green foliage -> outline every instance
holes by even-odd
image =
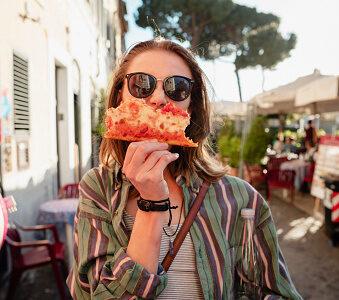
[[[266,122],[266,118],[262,116],[256,116],[252,122],[250,130],[244,145],[243,158],[244,162],[251,164],[259,164],[262,159],[265,155],[266,151],[270,138],[269,134],[265,132]]]
[[[93,134],[101,138],[103,137],[106,129],[105,122],[105,93],[104,89],[100,89],[100,94],[97,98],[95,105],[97,105],[99,109],[98,115],[98,119],[94,121],[96,125],[92,131]]]
[[[228,153],[229,161],[229,165],[234,168],[238,168],[239,166],[240,155],[241,145],[241,138],[237,136],[233,136],[230,140]]]
[[[265,26],[272,23],[279,24],[280,21],[278,17],[269,13],[261,13],[257,12],[256,8],[235,4],[229,17],[221,22],[213,24],[214,28],[213,29],[214,35],[209,37],[217,43],[220,47],[220,56],[226,56],[232,54],[241,55],[241,47],[246,44],[246,39],[249,34],[254,34],[256,31]],[[208,52],[205,58],[210,59]]]
[[[233,121],[229,119],[225,119],[222,128],[220,129],[219,136],[227,136],[231,137],[235,135],[234,121],[233,123]]]
[[[228,163],[231,167],[236,168],[240,167],[239,166],[240,152],[241,143],[241,139],[239,136],[235,135],[234,126],[233,122],[230,120],[226,120],[222,129],[221,129],[217,143],[218,150],[222,158],[226,158],[228,159]]]
[[[207,49],[210,38],[206,40],[202,32],[211,32],[210,24],[219,23],[228,17],[234,5],[231,0],[186,0],[188,1],[176,0],[167,1],[159,0],[142,0],[142,6],[138,8],[138,14],[136,17],[136,24],[144,28],[151,27],[154,31],[154,36],[160,35],[166,38],[173,38],[190,42],[191,48],[195,49],[198,46]]]
[[[235,59],[234,63],[237,70],[260,65],[266,69],[271,69],[278,63],[289,56],[290,50],[294,48],[296,43],[296,38],[295,34],[290,34],[288,38],[284,39],[278,29],[280,22],[279,17],[269,13],[263,13],[257,12],[256,8],[235,4],[231,13],[228,18],[220,23],[216,22],[212,24],[214,33],[204,37],[208,40],[212,40],[219,48],[219,56],[226,56],[235,53]],[[213,53],[206,51],[204,57],[207,59],[213,59]]]
[[[223,56],[235,55],[234,65],[238,81],[240,98],[241,100],[241,86],[238,71],[250,67],[260,66],[264,69],[271,69],[284,59],[290,56],[290,52],[296,45],[296,34],[291,34],[285,39],[278,30],[280,18],[270,13],[263,13],[257,12],[256,8],[233,3],[232,0],[173,0],[169,1],[157,0],[142,0],[142,6],[138,8],[138,15],[136,15],[136,24],[144,28],[151,27],[154,31],[154,36],[162,36],[166,38],[174,38],[181,41],[187,41],[191,49],[195,50],[199,56],[208,60]]]
[[[296,42],[296,38],[295,34],[290,34],[288,38],[284,39],[278,31],[278,23],[272,23],[261,27],[256,30],[252,31],[244,37],[243,42],[239,44],[239,53],[236,58],[235,63],[237,69],[243,69],[249,67],[254,67],[258,65],[262,66],[263,69],[272,69],[281,61],[290,56],[290,52],[295,46]]]

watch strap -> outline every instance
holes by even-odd
[[[137,204],[140,210],[148,212],[149,211],[166,211],[169,209],[170,205],[170,203],[169,198],[165,199],[166,200],[154,201],[148,200],[141,198],[138,201],[137,199]]]

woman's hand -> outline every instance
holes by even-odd
[[[168,143],[160,143],[156,140],[147,140],[149,141],[136,142],[132,142],[129,146],[127,150],[123,166],[122,171],[127,177],[139,192],[142,198],[149,200],[162,200],[169,197],[169,191],[163,173],[168,164],[178,158],[179,154],[174,154],[168,151]]]
[[[132,142],[129,146],[127,150],[123,166],[122,171],[127,177],[139,192],[142,198],[149,200],[163,200],[169,197],[169,191],[168,186],[164,178],[164,170],[169,163],[175,160],[178,156],[168,151],[168,144],[164,143],[160,143],[156,140],[150,140],[139,142]],[[162,230],[162,226],[164,223],[164,218],[167,214],[156,212],[145,212],[138,209],[126,253],[136,262],[142,265],[151,273],[156,274],[157,272],[159,258]]]

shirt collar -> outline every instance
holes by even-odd
[[[117,190],[121,188],[123,180],[128,181],[125,175],[123,174],[122,173],[122,167],[118,162],[114,162],[112,163],[113,171],[113,178],[114,190]]]

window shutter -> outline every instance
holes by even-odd
[[[14,99],[14,128],[15,132],[25,132],[29,133],[30,126],[29,107],[29,91],[28,68],[28,61],[22,58],[15,54],[13,54],[13,75]]]

